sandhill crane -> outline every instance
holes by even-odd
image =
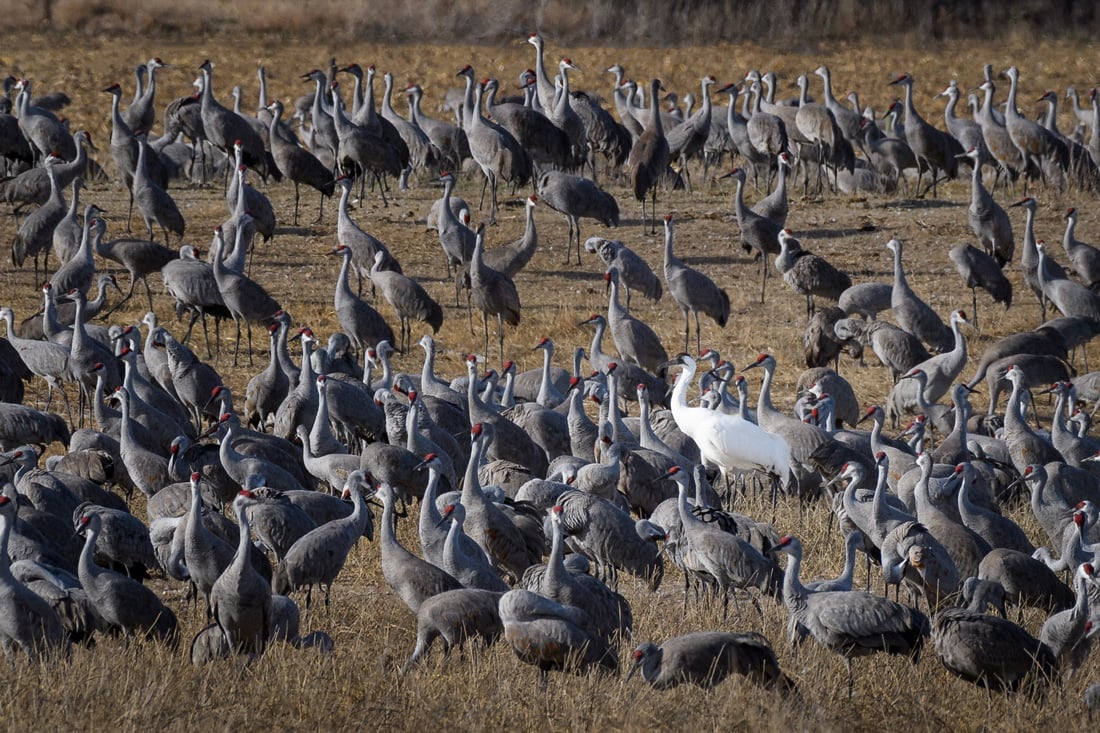
[[[331,173],[313,154],[291,141],[284,138],[279,131],[283,109],[282,103],[277,100],[267,107],[271,114],[269,134],[271,154],[277,167],[284,177],[293,181],[295,189],[294,225],[297,227],[300,190],[300,184],[305,183],[321,193],[317,222],[322,220],[324,200],[326,196],[331,198],[335,192],[334,180]]]
[[[60,344],[47,341],[36,341],[20,338],[15,331],[14,315],[10,307],[5,306],[0,309],[0,319],[7,323],[7,339],[29,371],[45,380],[48,388],[47,397],[44,409],[48,410],[53,394],[53,388],[58,388],[68,409],[68,400],[61,383],[69,376],[69,350]]]
[[[635,199],[641,203],[643,231],[646,231],[645,198],[648,193],[651,197],[651,218],[655,229],[657,188],[667,172],[670,156],[669,145],[663,130],[659,105],[659,93],[662,87],[659,79],[653,78],[650,83],[650,110],[649,119],[641,135],[635,140],[627,161],[627,168],[631,186]]]
[[[411,655],[402,668],[402,674],[407,673],[428,651],[436,638],[442,638],[446,655],[455,647],[460,647],[470,638],[481,638],[487,645],[493,643],[503,631],[498,606],[502,593],[476,589],[465,588],[441,593],[424,601],[417,613],[417,642]]]
[[[66,262],[59,267],[50,280],[50,284],[53,290],[63,295],[74,289],[86,294],[95,278],[95,265],[92,244],[92,230],[96,229],[101,237],[105,228],[105,222],[101,219],[94,216],[85,220],[82,229],[79,247]]]
[[[411,320],[421,321],[431,326],[434,333],[438,333],[443,321],[443,312],[438,303],[414,280],[400,273],[382,269],[385,253],[380,251],[375,254],[370,276],[372,283],[380,289],[383,295],[393,308],[401,322],[401,346],[403,351],[407,351],[411,332]]]
[[[757,633],[733,633],[714,631],[701,631],[673,637],[658,646],[652,643],[641,644],[633,652],[633,662],[628,679],[640,669],[643,679],[656,689],[665,690],[685,683],[708,689],[734,674],[747,677],[766,689],[778,689],[782,692],[794,691],[795,683],[780,670],[775,654],[766,638]]]
[[[146,223],[149,240],[153,239],[153,222],[161,226],[165,236],[165,245],[169,242],[168,231],[183,237],[185,221],[178,207],[170,195],[147,174],[147,162],[150,152],[144,137],[138,137],[138,154],[132,184],[132,194],[139,211]]]
[[[215,233],[217,243],[213,259],[213,274],[223,301],[233,317],[236,327],[234,367],[237,363],[241,333],[240,324],[244,321],[247,331],[249,358],[249,364],[253,364],[251,324],[256,321],[266,326],[281,307],[260,284],[241,273],[228,270],[223,263],[224,238],[220,226]]]
[[[619,270],[620,284],[626,291],[626,306],[629,311],[631,303],[631,291],[638,291],[646,298],[655,302],[659,301],[662,295],[661,280],[645,260],[633,250],[620,241],[591,237],[585,241],[585,251],[595,252],[605,264],[605,272],[613,268]]]
[[[333,253],[341,256],[341,265],[334,296],[334,304],[340,326],[349,337],[358,352],[365,353],[366,349],[384,340],[391,342],[396,340],[391,328],[374,308],[356,296],[350,289],[349,273],[354,253],[351,248],[342,244],[337,246]]]
[[[97,559],[105,561],[115,567],[122,567],[128,576],[140,579],[158,565],[149,536],[149,530],[142,521],[126,511],[97,505],[85,500],[75,508],[73,515],[74,521],[85,513],[93,512],[100,515],[101,523],[101,532],[97,539],[96,552]]]
[[[581,263],[580,255],[581,245],[579,222],[580,217],[593,218],[607,226],[617,227],[619,223],[619,207],[614,197],[603,190],[592,180],[559,171],[551,170],[541,174],[537,183],[538,195],[549,207],[566,215],[569,223],[569,240],[567,244],[565,263],[569,263],[574,240],[577,248],[577,264]]]
[[[768,195],[760,199],[751,207],[751,211],[772,221],[784,227],[789,210],[787,172],[791,167],[790,156],[784,152],[776,156],[777,166],[777,177],[775,189]]]
[[[949,349],[952,341],[952,333],[943,323],[938,314],[914,293],[908,283],[902,263],[903,246],[901,241],[895,237],[886,242],[886,247],[894,253],[894,281],[891,296],[891,302],[895,319],[899,326],[933,348],[941,351]]]
[[[50,196],[44,204],[29,215],[19,227],[11,246],[12,262],[15,267],[21,267],[27,256],[33,257],[35,264],[35,280],[38,282],[39,256],[48,252],[55,227],[64,217],[67,211],[67,205],[53,168],[62,160],[55,155],[48,155],[43,162],[50,184]]]
[[[734,197],[734,207],[738,222],[742,247],[747,252],[754,252],[754,258],[759,257],[761,261],[761,303],[763,303],[768,268],[767,255],[779,254],[780,248],[778,236],[783,227],[772,220],[759,215],[746,207],[744,200],[745,171],[737,167],[726,176],[735,178],[737,187]]]
[[[482,312],[485,340],[484,353],[488,352],[489,333],[488,328],[488,319],[491,314],[498,320],[498,343],[500,359],[503,363],[504,323],[517,327],[520,322],[521,308],[517,289],[511,278],[486,266],[483,261],[485,228],[483,223],[477,227],[475,244],[469,264],[471,305]]]
[[[130,286],[123,298],[112,308],[112,312],[128,301],[133,294],[135,283],[139,278],[143,283],[147,293],[149,309],[153,309],[152,298],[147,279],[148,274],[162,271],[165,266],[176,259],[178,255],[174,251],[150,241],[138,239],[117,239],[110,242],[103,243],[101,238],[94,238],[93,243],[96,253],[102,257],[118,263],[127,269],[130,275]]]
[[[1090,586],[1095,586],[1095,571],[1092,563],[1087,562],[1078,566],[1074,575],[1074,590],[1076,594],[1076,601],[1073,607],[1054,614],[1047,619],[1042,626],[1039,638],[1051,651],[1060,664],[1067,678],[1071,678],[1079,666],[1084,662],[1090,650],[1090,644],[1085,638],[1090,622],[1090,607],[1089,594],[1096,591],[1090,591]]]
[[[250,555],[252,548],[249,518],[245,508],[258,502],[250,489],[243,489],[233,501],[233,507],[240,529],[239,542],[232,560],[210,590],[210,604],[213,615],[225,638],[230,649],[239,653],[262,654],[271,635],[272,594],[270,584],[251,566]],[[202,521],[197,517],[192,521]]]
[[[380,543],[382,571],[387,583],[415,615],[427,599],[444,592],[463,588],[458,580],[443,570],[417,557],[404,548],[397,540],[394,522],[395,518],[396,490],[387,483],[381,483],[376,490],[383,503]]]
[[[955,156],[961,151],[954,139],[930,125],[917,112],[913,103],[913,78],[911,74],[905,73],[889,84],[902,86],[905,91],[904,101],[905,119],[905,138],[917,159],[918,165],[918,180],[924,169],[928,170],[931,176],[931,191],[936,197],[937,184],[940,172],[944,172],[949,179],[957,176],[958,162]],[[921,196],[918,185],[917,195]]]
[[[563,605],[541,595],[526,590],[518,589],[504,594],[500,599],[498,607],[505,638],[522,661],[539,667],[541,673],[555,669],[583,674],[593,669],[613,672],[617,670],[617,658],[594,630],[585,612],[572,606]]]
[[[730,592],[738,589],[757,588],[765,595],[777,597],[780,589],[780,571],[774,560],[738,536],[727,532],[715,525],[703,521],[693,513],[687,502],[690,478],[676,465],[667,471],[678,487],[678,511],[684,534],[685,546],[679,549],[687,552],[692,569],[715,584],[724,594],[724,613],[728,604]]]
[[[1062,171],[1066,171],[1069,166],[1068,150],[1063,142],[1052,133],[1033,121],[1022,116],[1016,106],[1019,73],[1016,66],[1012,66],[1003,73],[1008,77],[1010,84],[1005,113],[1005,126],[1012,141],[1023,157],[1026,165],[1033,165],[1039,170],[1042,180],[1046,183],[1046,171],[1043,160],[1056,161]]]
[[[512,278],[530,262],[538,248],[538,237],[535,225],[534,211],[538,201],[538,196],[532,195],[525,200],[525,229],[521,238],[511,243],[497,246],[483,252],[483,261],[486,266],[501,273],[506,276]]]
[[[427,134],[414,123],[409,121],[397,114],[392,105],[392,97],[394,78],[390,71],[383,74],[384,86],[381,107],[381,118],[392,125],[408,149],[409,160],[401,175],[399,186],[402,190],[408,189],[408,176],[413,169],[438,169],[440,152],[431,141]]]
[[[193,247],[186,245],[180,248],[179,258],[165,264],[160,270],[166,288],[176,302],[177,319],[186,311],[190,313],[190,319],[187,330],[183,338],[184,344],[188,341],[195,322],[201,317],[208,358],[211,352],[206,320],[207,314],[215,318],[216,334],[216,341],[220,341],[220,321],[233,317],[226,306],[218,287],[211,265],[196,258]]]
[[[174,645],[178,642],[177,621],[175,615],[153,592],[136,581],[112,570],[100,567],[93,560],[94,548],[101,529],[101,517],[93,512],[80,514],[75,520],[75,530],[86,537],[78,566],[80,581],[99,615],[112,627],[119,629],[126,637],[139,636],[165,641]]]
[[[1012,302],[1012,286],[1002,271],[996,260],[986,253],[967,243],[962,243],[952,248],[947,255],[972,292],[972,306],[974,314],[974,326],[978,327],[978,315],[976,289],[982,286],[993,298],[994,302],[1004,303],[1007,311]]]
[[[762,161],[767,164],[768,178],[769,184],[771,175],[770,160],[789,151],[788,135],[785,121],[777,115],[762,110],[763,101],[762,88],[759,81],[753,81],[748,89],[751,96],[751,114],[746,121],[746,134],[753,150]],[[750,158],[755,173],[758,169],[759,162]]]
[[[538,548],[531,546],[523,532],[503,510],[490,500],[481,487],[477,472],[477,463],[482,453],[488,450],[497,429],[490,423],[477,422],[471,429],[471,453],[463,484],[461,501],[467,512],[466,533],[480,545],[493,564],[505,570],[517,579],[522,577],[524,571],[541,556],[541,531]],[[505,445],[507,439],[503,437],[497,441],[499,449],[514,451],[523,446]],[[505,432],[504,424],[513,426],[506,431],[525,435],[510,423],[502,423],[501,432]],[[545,474],[545,456],[542,471],[535,471],[540,475]],[[531,444],[532,448],[542,455],[542,451]]]
[[[1015,246],[1010,219],[1004,209],[995,202],[982,183],[981,172],[981,149],[971,146],[964,155],[972,161],[973,166],[971,202],[968,211],[968,221],[973,232],[980,242],[985,252],[996,259],[998,265],[1002,267],[1011,261]]]
[[[18,647],[33,661],[64,648],[65,644],[61,619],[56,610],[12,575],[8,553],[9,539],[16,521],[16,503],[7,496],[0,496],[0,608],[4,609],[0,617],[0,638],[11,662],[12,647]]]
[[[1100,322],[1100,296],[1082,285],[1066,278],[1064,274],[1060,277],[1048,269],[1050,260],[1046,252],[1044,243],[1040,240],[1036,244],[1038,259],[1037,273],[1043,295],[1065,316],[1080,316]]]
[[[670,162],[674,159],[678,164],[680,173],[687,176],[687,182],[690,189],[690,175],[687,175],[687,164],[703,147],[706,142],[711,125],[712,109],[710,89],[718,81],[712,76],[703,76],[701,83],[702,101],[701,109],[668,131],[666,138],[669,149]]]
[[[48,173],[44,165],[39,165],[11,178],[0,179],[0,198],[11,205],[16,213],[29,204],[40,206],[48,202],[51,192],[51,186]],[[77,154],[76,158],[67,162],[58,162],[54,171],[61,191],[69,187],[77,177],[84,176],[88,166],[87,148],[95,150],[90,133],[79,129],[73,136]],[[18,134],[18,143],[26,146],[26,140]]]
[[[258,172],[265,180],[269,174],[277,181],[281,179],[281,173],[272,165],[269,169],[268,161],[271,155],[266,150],[261,136],[244,118],[218,103],[213,97],[212,76],[213,65],[207,59],[199,66],[203,76],[203,84],[201,92],[201,111],[204,133],[211,144],[225,153],[227,157],[232,157],[235,142],[240,140],[244,163]],[[230,173],[227,166],[226,177]]]
[[[448,504],[443,510],[440,524],[450,521],[450,525],[444,542],[441,567],[462,583],[465,588],[474,588],[501,593],[505,592],[510,588],[501,578],[497,570],[493,567],[479,546],[473,553],[463,549],[461,538],[467,537],[463,531],[462,526],[465,520],[465,509],[459,501]]]
[[[1027,683],[1040,687],[1053,677],[1057,669],[1057,661],[1048,647],[1019,626],[1005,619],[968,609],[950,608],[941,611],[934,617],[931,632],[932,639],[937,655],[948,670],[961,678],[993,690],[1017,691]]]
[[[800,643],[808,635],[844,658],[849,678],[849,695],[852,687],[851,662],[853,658],[881,651],[891,654],[905,654],[914,662],[918,661],[924,638],[929,634],[928,619],[917,610],[862,591],[832,592],[812,592],[798,580],[803,550],[797,538],[787,536],[780,539],[777,549],[789,555],[783,583],[783,599],[789,613],[788,633],[792,643]]]
[[[464,131],[457,125],[432,118],[424,114],[421,108],[423,89],[419,84],[411,84],[406,88],[412,121],[426,133],[443,157],[442,164],[449,169],[459,168],[465,159],[470,157],[469,144]]]
[[[730,309],[729,295],[708,277],[697,270],[686,265],[673,254],[673,220],[671,215],[665,215],[664,276],[669,291],[681,309],[685,322],[684,350],[687,351],[690,331],[689,313],[695,316],[697,351],[701,350],[700,340],[699,309],[711,317],[720,327],[724,328],[729,317]]]
[[[608,323],[617,349],[624,360],[631,362],[652,373],[661,374],[668,359],[667,353],[653,329],[643,322],[626,311],[619,300],[619,276],[617,268],[612,268],[603,276],[609,286]]]
[[[363,471],[354,471],[348,475],[343,487],[343,496],[352,500],[355,509],[349,516],[323,524],[299,538],[289,549],[276,569],[275,592],[293,591],[307,585],[306,608],[310,605],[313,584],[321,585],[325,592],[325,605],[328,606],[332,584],[343,567],[349,553],[369,522],[371,517],[360,487],[366,477]]]
[[[851,280],[847,273],[839,270],[825,259],[802,249],[799,241],[791,236],[790,230],[784,229],[779,233],[780,251],[775,260],[777,270],[788,285],[806,297],[807,317],[811,317],[815,311],[814,299],[815,295],[829,299],[838,299],[840,295],[851,286]]]
[[[518,102],[499,101],[495,98],[500,84],[496,79],[488,79],[485,83],[486,107],[492,119],[511,133],[526,151],[535,165],[574,168],[570,137],[546,115],[532,107]],[[534,81],[533,77],[527,87],[528,91],[533,88]]]
[[[497,186],[500,179],[518,186],[530,179],[531,165],[529,157],[513,136],[503,128],[485,119],[481,108],[482,86],[474,83],[474,71],[467,64],[457,75],[466,77],[466,99],[465,110],[470,115],[462,121],[470,146],[472,156],[482,170],[486,184],[491,190],[492,199],[489,223],[495,223],[497,208]],[[484,201],[485,185],[482,194],[482,206]]]
[[[1066,228],[1062,242],[1066,255],[1077,274],[1085,285],[1091,289],[1096,290],[1100,285],[1100,251],[1095,247],[1079,241],[1075,238],[1075,232],[1077,221],[1077,210],[1071,207],[1065,212]]]

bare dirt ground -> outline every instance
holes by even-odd
[[[9,668],[0,713],[13,729],[50,728],[180,729],[424,727],[528,729],[879,729],[899,725],[919,729],[1081,729],[1081,691],[1100,676],[1095,656],[1070,684],[1054,686],[1043,700],[994,698],[946,673],[929,647],[917,666],[896,658],[871,658],[855,662],[855,697],[846,699],[843,663],[811,643],[796,652],[785,639],[786,610],[765,599],[763,619],[745,602],[724,621],[720,609],[694,603],[683,611],[680,575],[673,570],[655,595],[629,578],[621,586],[635,610],[635,639],[660,641],[676,633],[712,628],[761,631],[773,642],[783,668],[800,683],[805,704],[795,705],[733,679],[708,695],[690,688],[656,695],[638,680],[552,676],[546,690],[503,644],[445,661],[437,654],[406,678],[396,672],[413,645],[414,619],[381,579],[376,545],[360,542],[333,592],[333,606],[303,613],[303,633],[320,628],[334,635],[337,652],[330,658],[279,647],[247,669],[231,662],[193,670],[182,650],[103,639],[92,649],[77,648],[66,664],[38,668],[21,660]],[[533,59],[533,50],[522,42],[494,47],[346,44],[278,36],[163,40],[31,35],[12,39],[0,50],[0,70],[34,79],[36,90],[65,89],[73,98],[72,125],[90,130],[109,173],[109,97],[99,90],[117,79],[131,92],[133,65],[155,55],[172,65],[159,75],[158,103],[186,93],[202,59],[215,60],[215,93],[224,103],[233,84],[243,87],[246,110],[255,103],[257,64],[267,66],[273,94],[287,103],[308,90],[298,75],[335,57],[393,71],[400,86],[414,80],[424,86],[431,115],[465,62],[509,84]],[[1022,104],[1029,116],[1044,89],[1087,88],[1097,79],[1096,48],[1086,45],[1001,43],[896,48],[883,38],[824,49],[738,45],[700,48],[586,48],[548,39],[550,59],[568,54],[582,68],[573,85],[607,95],[611,77],[601,70],[619,61],[639,80],[657,76],[673,91],[698,93],[698,79],[707,72],[724,82],[742,79],[747,68],[774,69],[785,84],[822,63],[830,64],[838,94],[855,88],[864,103],[883,111],[896,92],[887,82],[905,70],[917,77],[917,106],[925,118],[942,126],[942,107],[930,99],[953,77],[966,90],[980,83],[982,63],[1022,69]],[[970,184],[961,180],[941,188],[939,200],[872,196],[793,197],[788,222],[804,245],[852,273],[853,281],[889,281],[892,263],[884,244],[892,235],[904,239],[911,285],[943,315],[971,300],[946,256],[950,246],[972,239],[965,216]],[[675,213],[678,255],[711,275],[731,296],[734,312],[725,331],[705,321],[702,338],[741,368],[761,350],[775,354],[779,364],[775,387],[778,400],[789,405],[803,362],[804,301],[777,280],[770,281],[766,305],[759,305],[757,271],[738,246],[730,181],[703,181],[697,172],[695,192],[661,192],[657,213]],[[591,338],[576,322],[607,307],[599,264],[588,254],[581,266],[562,264],[567,228],[563,217],[543,207],[536,210],[541,250],[516,281],[523,304],[523,322],[507,332],[506,352],[524,369],[539,365],[531,348],[542,335],[554,338],[562,355]],[[252,273],[294,316],[324,338],[337,327],[331,297],[339,262],[324,255],[335,245],[335,203],[326,202],[323,224],[291,227],[292,186],[265,188],[284,220],[272,242],[258,247]],[[392,191],[388,208],[369,194],[352,216],[382,240],[447,310],[438,339],[445,351],[436,371],[457,375],[465,352],[482,350],[480,328],[472,335],[444,272],[437,237],[423,221],[440,188],[424,178],[406,192]],[[774,521],[779,531],[803,537],[808,576],[836,574],[842,561],[841,540],[826,529],[828,507],[821,501],[800,514],[794,500],[781,502]],[[1007,268],[1017,292],[1007,313],[981,294],[981,332],[971,335],[972,362],[990,340],[1038,324],[1040,311],[1013,264]],[[1065,206],[1078,206],[1080,240],[1100,242],[1095,194],[1039,189],[1038,237],[1059,242]],[[220,186],[171,189],[187,219],[185,242],[208,247],[212,231],[227,215]],[[621,239],[659,268],[661,237],[642,234],[638,208],[621,180],[603,181],[619,201],[624,221],[616,231],[585,221],[583,233]],[[635,298],[634,313],[654,325],[671,353],[679,350],[683,335],[680,313],[667,295],[656,305]],[[886,370],[845,360],[840,368],[865,406],[883,400],[891,383]],[[40,305],[30,266],[5,272],[0,297],[21,318]],[[109,238],[125,231],[126,194],[113,182],[94,184],[84,197],[109,211]],[[517,239],[523,227],[523,195],[505,191],[499,224],[489,230],[488,247]],[[183,587],[157,582],[158,589],[180,616],[185,644],[204,623],[200,606],[185,603]],[[258,337],[255,369],[232,368],[225,357],[231,329],[215,366],[237,393],[268,358]],[[154,276],[157,315],[175,330],[171,303]],[[114,319],[135,324],[145,312],[144,297],[137,297]],[[1037,541],[1038,529],[1024,505],[1011,510]],[[1,215],[0,241],[10,242],[17,226],[10,216]],[[457,192],[476,202],[481,182],[464,179]],[[397,357],[397,368],[419,371],[419,352]],[[303,194],[303,223],[317,211],[314,195]],[[742,510],[770,518],[771,506],[750,502]],[[1028,613],[1026,624],[1036,634],[1042,617]],[[1003,204],[1023,193],[997,193]],[[1018,243],[1024,222],[1013,215]]]

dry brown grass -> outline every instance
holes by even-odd
[[[682,612],[681,578],[674,570],[656,595],[627,579],[622,588],[633,604],[639,641],[710,627],[762,631],[772,640],[782,665],[801,685],[805,704],[798,707],[732,680],[708,695],[693,689],[655,695],[638,681],[552,676],[545,692],[538,691],[537,674],[500,645],[446,661],[436,655],[405,679],[395,672],[413,646],[413,619],[381,579],[376,545],[360,542],[334,592],[332,607],[305,613],[302,630],[325,629],[337,640],[331,659],[278,647],[249,669],[230,662],[193,670],[184,652],[101,639],[94,649],[76,649],[68,662],[41,669],[21,661],[8,668],[0,715],[14,729],[356,729],[368,727],[487,729],[643,729],[863,730],[896,727],[926,730],[1080,729],[1082,688],[1100,675],[1095,657],[1072,684],[1054,688],[1042,701],[993,697],[948,675],[930,650],[916,667],[899,658],[856,661],[856,696],[847,700],[842,662],[811,643],[796,654],[785,640],[786,611],[765,600],[763,621],[746,603],[725,622],[719,609],[697,604]],[[276,96],[290,100],[305,90],[296,77],[331,57],[373,63],[424,84],[433,107],[464,62],[510,81],[533,55],[526,43],[484,47],[392,45],[219,36],[198,40],[130,38],[123,49],[112,36],[28,36],[0,50],[0,68],[31,77],[40,91],[61,87],[74,96],[73,124],[91,129],[106,162],[108,97],[98,91],[116,78],[129,86],[132,64],[157,54],[174,66],[161,75],[161,102],[187,91],[196,66],[205,56],[216,60],[215,85],[221,99],[235,82],[255,99],[255,65],[267,64]],[[1043,89],[1095,80],[1094,49],[1086,46],[987,44],[976,48],[939,44],[900,48],[853,42],[827,52],[729,45],[680,49],[568,47],[550,38],[550,54],[567,53],[585,68],[576,85],[598,91],[609,85],[600,69],[618,60],[640,78],[658,74],[670,89],[695,91],[702,72],[738,79],[747,66],[776,69],[784,80],[828,62],[841,89],[853,87],[880,110],[894,92],[885,83],[896,71],[913,70],[918,82],[918,105],[928,119],[940,118],[928,98],[951,76],[970,87],[987,60],[998,69],[1015,62],[1023,69],[1024,100],[1035,99]],[[904,238],[912,285],[942,313],[970,303],[946,257],[947,248],[970,237],[965,215],[968,183],[945,186],[941,203],[874,197],[794,198],[789,222],[805,245],[853,272],[856,280],[888,279],[891,265],[883,244],[892,233]],[[756,304],[755,269],[737,248],[728,185],[706,182],[693,194],[663,193],[659,209],[677,213],[678,253],[713,275],[732,295],[734,314],[725,332],[706,323],[703,338],[741,366],[762,349],[778,355],[777,394],[787,402],[802,364],[803,301],[773,279],[766,308]],[[562,354],[590,337],[574,323],[607,305],[595,263],[561,268],[566,228],[560,216],[538,209],[541,251],[517,282],[524,304],[522,326],[508,333],[508,348],[523,369],[538,365],[529,348],[542,334],[554,337]],[[323,226],[282,227],[273,242],[258,249],[253,274],[303,323],[325,336],[336,326],[330,296],[338,263],[321,255],[334,245],[334,206],[328,205]],[[450,302],[436,237],[422,222],[438,188],[422,181],[409,192],[394,192],[388,209],[371,197],[353,214],[361,224],[388,243],[402,262],[447,307]],[[841,543],[826,531],[827,508],[819,502],[800,516],[794,502],[781,502],[775,526],[804,538],[808,575],[832,575],[840,565]],[[1042,192],[1038,231],[1049,241],[1061,237],[1061,207],[1075,203],[1080,208],[1079,239],[1100,243],[1095,197]],[[220,189],[173,188],[189,222],[186,241],[206,246],[213,227],[226,216]],[[985,306],[974,353],[998,335],[1037,324],[1039,312],[1030,294],[1019,291],[1010,312]],[[584,231],[618,237],[658,264],[659,238],[640,235],[637,208],[620,181],[609,185],[621,203],[625,223],[614,233],[589,224]],[[479,347],[482,336],[468,333],[463,312],[451,307],[438,339],[447,351],[437,368],[444,374],[459,373],[462,353]],[[883,399],[890,385],[884,370],[846,362],[840,367],[865,405]],[[652,323],[673,351],[682,341],[680,316],[667,297],[658,304],[638,303],[637,314]],[[29,269],[5,276],[0,295],[21,316],[36,308],[38,295]],[[85,197],[112,212],[111,235],[122,234],[126,196],[112,184],[98,184]],[[183,602],[183,588],[157,581],[156,587],[180,615],[186,641],[203,624],[201,610]],[[522,226],[521,195],[507,196],[499,226],[490,231],[490,245],[516,238]],[[216,366],[240,395],[251,370],[231,368],[223,357]],[[266,189],[280,211],[289,213],[292,191],[286,185]],[[136,322],[144,312],[138,297],[118,320]],[[0,216],[0,241],[11,241],[15,222]],[[170,303],[158,294],[157,313],[172,328]],[[402,369],[417,370],[419,353],[397,359]],[[752,501],[744,510],[771,518],[771,508]],[[462,182],[459,193],[476,198],[476,182]],[[1040,616],[1028,614],[1028,627],[1037,632]],[[1026,509],[1015,508],[1012,515],[1026,522]]]

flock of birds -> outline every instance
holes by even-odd
[[[570,58],[547,75],[542,38],[534,34],[535,66],[521,75],[524,99],[497,99],[501,84],[463,67],[464,90],[448,100],[457,122],[432,119],[421,109],[422,88],[408,85],[409,118],[394,111],[392,74],[376,110],[373,66],[309,71],[314,93],[296,102],[291,124],[280,101],[268,102],[264,71],[256,115],[217,102],[211,62],[201,64],[196,93],[167,104],[162,135],[154,139],[157,58],[138,68],[139,90],[124,110],[121,85],[111,84],[111,158],[147,234],[107,241],[103,210],[80,200],[84,179],[100,175],[87,132],[71,132],[55,112],[62,96],[33,97],[30,80],[16,79],[0,102],[0,153],[8,170],[0,196],[21,219],[12,246],[13,266],[46,270],[42,311],[19,321],[8,306],[0,374],[0,640],[6,653],[46,659],[104,632],[178,644],[176,612],[142,582],[152,572],[189,585],[211,622],[190,643],[194,663],[240,654],[256,659],[273,641],[332,648],[323,631],[301,637],[296,593],[329,597],[356,542],[377,532],[383,576],[417,620],[409,671],[440,638],[445,648],[500,638],[539,670],[615,671],[634,624],[630,604],[616,589],[623,572],[657,589],[671,563],[699,596],[785,606],[791,642],[814,641],[850,661],[879,652],[918,658],[927,639],[951,673],[994,690],[1034,690],[1074,676],[1100,632],[1100,446],[1081,402],[1100,402],[1100,372],[1076,377],[1070,359],[1100,331],[1100,251],[1075,239],[1076,211],[1066,212],[1065,269],[1034,235],[1035,199],[1025,196],[1019,268],[1042,308],[1042,325],[990,343],[967,383],[969,315],[958,309],[945,321],[907,283],[901,240],[891,239],[893,283],[862,282],[802,246],[788,226],[788,179],[818,192],[912,188],[935,197],[938,185],[972,168],[969,220],[978,246],[963,243],[948,253],[972,293],[975,323],[978,287],[1009,307],[1013,289],[1004,272],[1017,252],[1011,220],[983,182],[1014,187],[1016,179],[1083,194],[1098,187],[1100,112],[1095,89],[1075,135],[1057,131],[1057,95],[1044,95],[1051,113],[1037,124],[1017,112],[1018,71],[1010,67],[1008,104],[1000,111],[988,67],[970,120],[954,116],[960,87],[950,83],[944,130],[916,112],[910,74],[892,81],[905,92],[880,130],[875,113],[837,102],[824,65],[824,103],[811,102],[805,76],[797,104],[775,102],[775,75],[754,72],[715,91],[730,95],[724,114],[712,106],[713,76],[701,79],[701,109],[676,117],[665,108],[658,79],[640,87],[612,66],[615,118],[596,96],[570,88]],[[772,267],[807,304],[806,360],[793,413],[772,403],[776,358],[762,353],[745,367],[764,372],[754,408],[746,378],[713,348],[702,349],[700,311],[721,328],[731,320],[729,295],[709,276],[674,255],[674,217],[664,216],[663,272],[622,242],[593,236],[582,243],[606,265],[607,311],[583,321],[595,329],[591,346],[574,350],[571,371],[554,364],[554,341],[542,338],[543,367],[522,373],[505,356],[505,326],[521,322],[517,276],[539,250],[534,211],[546,204],[570,221],[566,262],[581,258],[580,218],[618,226],[620,207],[595,176],[623,180],[641,206],[643,228],[657,225],[657,199],[717,167],[727,152],[743,162],[731,172],[740,243],[760,260],[761,302]],[[452,381],[436,374],[433,336],[413,341],[416,322],[440,332],[445,311],[382,241],[354,221],[350,201],[437,178],[444,192],[428,213],[454,286],[454,313],[481,311],[486,355],[495,318],[499,373],[472,354]],[[339,327],[324,344],[250,274],[254,240],[297,218],[302,184],[339,203],[332,256],[340,259],[333,300]],[[782,695],[800,694],[761,634],[701,631],[633,649],[631,670],[660,690],[685,682],[709,687],[736,673]],[[830,504],[847,542],[844,573],[831,581],[803,583],[800,540],[732,508],[732,497],[753,485]],[[454,193],[463,171],[483,176],[493,222],[500,184],[536,189],[525,201],[526,232],[516,242],[487,248],[485,224],[470,228],[472,206]],[[180,180],[222,182],[230,216],[215,232],[208,262],[182,240],[187,222],[168,189]],[[270,362],[235,394],[211,362],[208,318],[235,322],[235,367],[244,333],[251,366],[253,324],[268,330]],[[895,378],[881,405],[861,409],[851,386],[836,370],[841,351],[860,357],[868,346]],[[658,300],[667,289],[684,317],[684,353],[671,356],[653,328],[630,311],[631,296]],[[908,589],[908,604],[853,587],[857,552],[880,566],[885,583]],[[148,277],[157,273],[188,326],[180,338],[157,319]],[[97,326],[130,299],[140,279],[150,308],[141,324]],[[295,186],[294,212],[278,211],[249,178],[253,173],[270,184],[288,178]],[[1030,389],[1048,386],[1058,401],[1048,430],[1032,427]],[[395,526],[410,501],[419,501],[419,554],[401,543]],[[1022,493],[1044,534],[1032,538],[1002,512]],[[1005,604],[1050,613],[1035,635],[1007,618]],[[396,373],[390,355],[423,349],[420,374]],[[97,257],[130,275],[127,294],[107,308],[117,278],[97,267]],[[24,405],[24,382],[37,377],[49,388],[43,410]],[[991,397],[986,415],[974,414],[969,396],[984,378]],[[750,208],[744,200],[749,178],[773,191]],[[206,361],[187,345],[199,320],[206,336]],[[145,523],[128,511],[134,490],[146,496]],[[346,112],[340,73],[353,77],[351,113]],[[897,439],[883,433],[908,415],[913,421]],[[397,333],[377,308],[384,299],[400,324]],[[81,398],[74,414],[65,388],[73,383]],[[49,412],[56,390],[67,414]],[[1091,686],[1086,701],[1100,706],[1100,687]],[[39,460],[54,441],[67,451]]]

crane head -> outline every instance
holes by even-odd
[[[532,350],[536,350],[550,346],[552,343],[548,337],[542,337]]]
[[[471,428],[471,437],[474,438],[480,437],[483,433],[484,428],[482,423],[475,423]]]
[[[121,86],[118,82],[114,82],[102,90],[103,92],[115,94],[121,94]]]
[[[889,85],[907,85],[911,84],[913,80],[911,74],[907,73],[906,73],[900,75],[889,83]]]
[[[1075,511],[1073,515],[1073,520],[1075,524],[1078,528],[1082,528],[1084,524],[1086,518],[1084,513],[1079,511]]]

